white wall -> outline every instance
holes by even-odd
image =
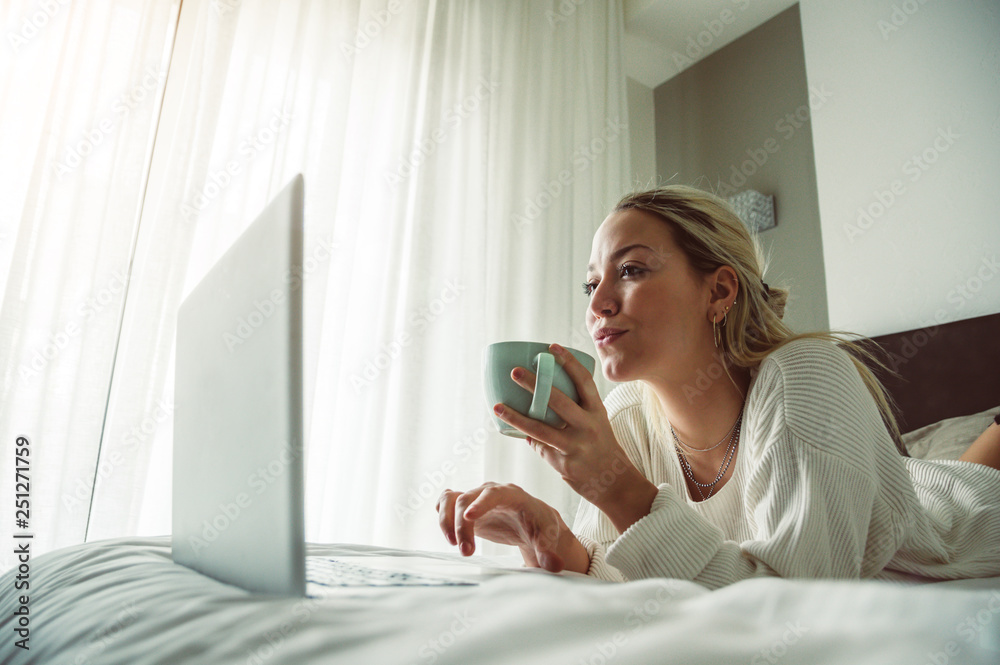
[[[830,98],[811,117],[831,328],[876,335],[1000,312],[1000,48],[1000,3],[971,0],[801,0],[800,7],[807,77],[811,89],[826,89]]]
[[[656,112],[657,169],[661,176],[728,196],[748,188],[775,196],[776,226],[757,235],[768,260],[764,278],[770,285],[790,291],[783,320],[795,333],[829,329],[826,278],[809,115],[822,110],[823,99],[808,90],[798,6],[793,6],[657,87],[653,92]]]
[[[631,78],[627,78],[627,94],[632,188],[637,190],[653,188],[658,185],[656,170],[656,152],[654,106],[654,97],[652,89]]]

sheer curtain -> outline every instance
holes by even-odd
[[[0,534],[9,534],[14,526],[14,452],[16,436],[30,440],[30,515],[27,531],[34,534],[34,553],[84,540],[133,249],[154,132],[180,3],[176,1],[117,0],[95,3],[40,3],[24,0],[0,3],[0,25],[4,26],[0,55],[0,365],[3,376],[0,398],[0,447],[3,496],[0,500]],[[13,563],[6,547],[1,558],[4,569]]]
[[[557,341],[594,352],[581,326],[586,302],[580,287],[593,233],[609,206],[629,186],[624,76],[621,59],[622,11],[620,2],[434,2],[309,1],[268,3],[185,0],[180,19],[147,184],[98,459],[91,457],[92,468],[107,469],[94,493],[87,538],[169,533],[174,329],[177,304],[275,192],[300,170],[306,178],[305,270],[307,539],[314,541],[346,541],[434,549],[444,548],[432,506],[441,489],[471,487],[485,480],[516,482],[569,513],[576,503],[571,491],[523,443],[494,433],[481,391],[480,356],[484,344],[506,338]]]

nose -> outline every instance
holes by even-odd
[[[608,318],[613,316],[618,313],[620,305],[612,284],[607,280],[601,280],[591,295],[588,311],[592,319]]]

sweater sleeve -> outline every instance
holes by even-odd
[[[581,534],[575,534],[586,549],[590,558],[590,566],[586,575],[607,581],[616,582],[622,582],[627,581],[623,574],[616,568],[607,562],[607,543],[601,543],[586,536]]]
[[[611,425],[619,443],[630,460],[646,478],[655,479],[661,476],[658,466],[651,458],[648,438],[639,434],[645,429],[645,420],[642,414],[640,392],[636,384],[624,384],[615,388],[605,401]],[[572,530],[587,551],[591,561],[587,575],[607,581],[620,582],[626,581],[625,576],[607,561],[607,549],[620,534],[607,516],[585,498],[580,499]]]
[[[869,475],[860,469],[812,449],[795,436],[787,435],[782,442],[776,442],[752,473],[746,507],[748,515],[756,524],[755,538],[742,543],[724,540],[720,529],[685,504],[667,485],[661,485],[648,515],[631,526],[609,548],[606,559],[627,578],[668,577],[692,580],[713,589],[756,575],[820,578],[859,578],[865,548],[866,532],[876,487]]]
[[[632,525],[609,546],[601,565],[611,565],[627,579],[667,577],[691,580],[713,589],[756,575],[819,578],[857,578],[874,574],[886,563],[902,538],[903,528],[891,506],[880,497],[876,438],[881,446],[892,446],[870,394],[844,350],[812,343],[799,345],[797,352],[782,354],[762,368],[754,391],[757,397],[751,441],[740,454],[749,455],[743,508],[753,536],[743,543],[723,539],[722,530],[693,509],[668,484],[660,484],[649,514]],[[881,543],[881,552],[866,552],[871,542]]]

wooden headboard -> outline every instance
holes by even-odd
[[[899,378],[879,372],[878,376],[899,407],[899,430],[904,433],[946,418],[972,414],[1000,405],[1000,313],[872,338],[889,354],[887,364],[900,374]]]

